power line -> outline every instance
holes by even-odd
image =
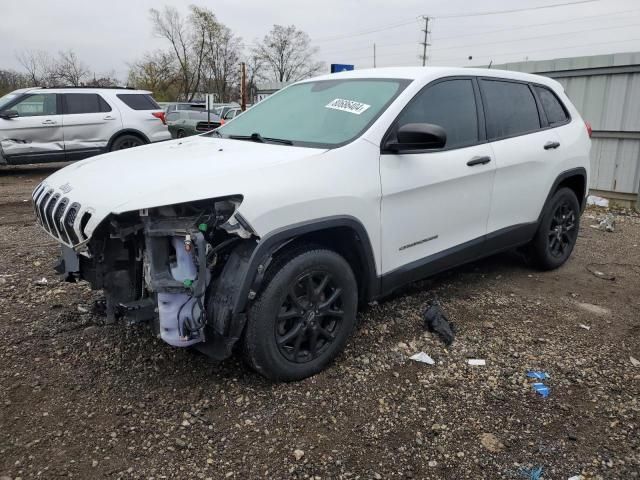
[[[410,21],[406,21],[401,23],[393,24],[373,29],[360,31],[352,34],[329,37],[323,37],[312,39],[313,42],[326,42],[335,41],[358,36],[361,36],[397,28],[411,24],[415,24],[416,20],[415,18]]]
[[[522,50],[511,52],[506,52],[487,55],[479,55],[478,58],[487,58],[492,59],[497,56],[516,55],[524,53],[529,54],[550,51],[554,51],[567,49],[580,48],[605,45],[635,41],[640,41],[640,38],[629,38],[631,39],[615,40],[616,41],[599,42],[570,46],[556,46],[551,48],[523,51]],[[436,60],[439,62],[443,62],[451,60],[459,60],[459,57],[449,57],[447,58]]]
[[[520,41],[531,40],[542,38],[550,38],[560,36],[586,32],[602,31],[607,30],[631,27],[640,26],[640,23],[631,23],[633,24],[620,25],[604,27],[593,29],[592,28],[588,29],[578,30],[553,34],[518,38],[507,40],[511,43]],[[504,40],[490,42],[478,43],[460,45],[445,47],[438,47],[432,48],[433,52],[437,53],[444,50],[460,49],[464,48],[505,43],[505,40]],[[378,55],[378,57],[387,57],[401,55],[403,53],[385,53],[387,54]],[[369,57],[360,56],[362,57],[350,57],[355,60]]]
[[[540,35],[488,42],[448,46],[442,47],[434,47],[436,51],[447,50],[477,46],[503,43],[507,41],[514,42],[542,38],[546,38],[571,34],[629,27],[639,25],[636,23],[633,24],[615,25],[593,29],[593,28],[558,33],[546,35]],[[351,49],[344,49],[328,52],[323,50],[322,54],[342,53],[344,52],[365,50],[370,48],[370,46]],[[397,42],[399,43],[376,45],[384,48],[397,46],[414,45],[416,42]],[[527,25],[507,30],[521,29],[529,27],[540,26],[555,24],[565,22],[547,22],[549,23]],[[473,35],[481,35],[505,31],[508,29],[501,29],[501,30],[481,32]],[[448,39],[457,38],[455,35],[450,37],[443,37]],[[617,14],[628,13],[628,10],[623,12],[617,12]],[[636,9],[629,11],[638,12],[640,10]],[[384,54],[381,56],[389,56],[393,54]],[[585,17],[585,19],[596,18],[595,17]],[[354,57],[357,59],[366,57]],[[574,19],[575,22],[580,19]]]
[[[578,1],[561,3],[542,6],[532,7],[517,9],[504,10],[481,12],[467,13],[461,14],[435,15],[431,18],[440,19],[457,18],[482,16],[512,13],[519,12],[537,10],[561,7],[587,3],[591,3],[600,1],[602,0],[580,0]]]
[[[634,23],[630,24],[596,28],[594,28],[583,30],[571,31],[546,35],[541,35],[511,39],[507,40],[510,42],[516,42],[544,38],[548,38],[572,34],[578,33],[600,31],[606,30],[639,26],[639,23]],[[445,47],[439,47],[435,48],[435,51],[449,50],[454,49],[471,47],[506,43],[504,39],[499,41],[485,42],[462,45],[458,45]]]
[[[458,35],[454,35],[442,37],[437,37],[436,41],[471,37],[524,29],[529,28],[554,25],[577,22],[586,21],[596,18],[605,18],[628,13],[635,13],[640,12],[640,9],[630,9],[611,13],[587,16],[551,22],[524,25],[516,27],[505,28]],[[328,54],[350,52],[370,49],[370,39],[364,46],[345,49],[343,48],[326,50],[322,48],[322,54]],[[409,45],[414,45],[415,41],[408,41],[406,42],[399,42],[387,44],[378,44],[377,47],[387,47]]]

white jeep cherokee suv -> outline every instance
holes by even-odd
[[[0,164],[24,164],[78,160],[102,153],[169,139],[171,136],[166,125],[164,112],[151,96],[151,92],[122,88],[66,87],[62,88],[31,88],[14,91],[0,98]]]
[[[545,77],[504,71],[460,68],[390,68],[341,73],[297,82],[265,100],[217,130],[195,137],[108,154],[71,165],[49,176],[33,193],[36,215],[43,228],[64,246],[58,270],[70,280],[83,279],[105,292],[107,318],[151,322],[162,339],[175,347],[193,346],[219,360],[228,357],[237,343],[251,367],[275,380],[297,380],[318,372],[342,350],[355,325],[358,305],[382,297],[398,287],[455,266],[514,247],[525,246],[539,267],[552,270],[566,262],[574,246],[588,183],[590,141],[586,125],[557,82]]]

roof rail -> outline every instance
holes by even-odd
[[[139,90],[133,87],[123,86],[117,86],[113,87],[107,86],[92,86],[85,85],[81,86],[61,86],[39,87],[35,88],[52,89],[104,89],[125,90]]]

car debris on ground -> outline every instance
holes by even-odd
[[[453,343],[455,336],[455,329],[448,319],[437,300],[432,300],[423,315],[425,327],[428,331],[437,334],[441,339],[445,345],[449,346]]]
[[[429,355],[424,352],[420,352],[416,354],[415,354],[409,358],[412,360],[431,365],[435,365],[435,362]]]

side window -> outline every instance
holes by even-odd
[[[487,125],[487,132],[489,139],[502,138],[522,134],[540,129],[540,120],[535,99],[527,84],[503,81],[489,80],[480,80],[485,106]]]
[[[9,109],[16,110],[21,117],[37,116],[56,115],[57,113],[57,94],[36,94],[25,97]]]
[[[550,126],[554,126],[565,123],[569,118],[565,108],[555,94],[550,89],[539,86],[534,86],[536,92],[541,102]]]
[[[130,108],[134,110],[162,110],[162,109],[149,94],[117,94],[117,97],[126,105]]]
[[[82,93],[68,93],[64,95],[65,107],[64,114],[82,114],[106,112],[111,111],[111,107],[98,94]]]
[[[447,136],[445,148],[453,148],[467,146],[477,143],[479,139],[476,106],[472,80],[468,79],[456,79],[443,81],[427,87],[415,97],[400,115],[397,123],[398,127],[410,123],[429,123],[439,125],[445,129]]]

